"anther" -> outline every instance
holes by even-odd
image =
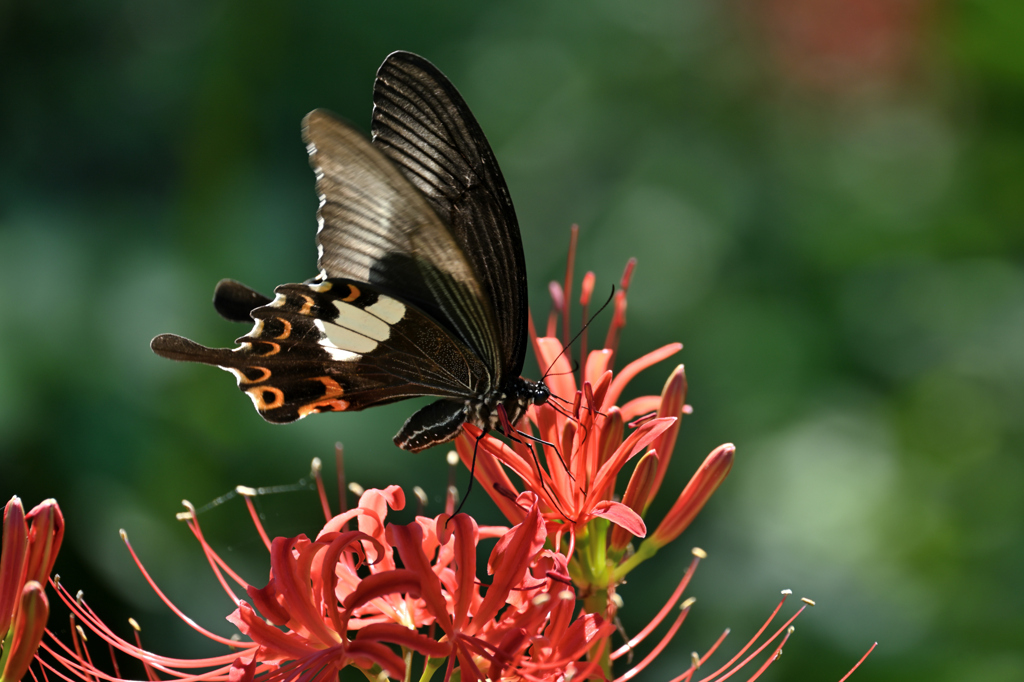
[[[694,547],[691,551],[692,554],[699,559],[706,559],[708,555],[707,555],[706,551],[698,547]]]
[[[234,490],[240,495],[246,497],[256,497],[258,493],[257,489],[248,486],[238,485]]]
[[[691,596],[682,602],[680,606],[680,610],[687,610],[691,608],[696,601],[696,597]]]
[[[817,603],[813,600],[802,596],[801,601],[811,606],[815,606],[816,604]]]
[[[781,594],[788,596],[788,595],[792,595],[792,590],[787,588],[781,591]]]
[[[565,600],[575,600],[576,596],[574,591],[568,589],[562,591],[558,593],[558,598]]]
[[[694,669],[699,669],[701,664],[699,653],[695,651],[691,653],[691,664]]]
[[[349,491],[356,495],[357,497],[362,495],[364,492],[364,488],[359,484],[355,482],[349,482],[348,487]]]
[[[425,507],[429,500],[428,496],[423,489],[419,486],[414,486],[413,492],[419,503],[421,507]]]
[[[140,632],[141,628],[139,624],[133,617],[129,617],[128,621],[130,625],[136,632]]]
[[[459,456],[455,450],[450,450],[446,455],[446,461],[448,465],[452,467],[456,466],[459,462]]]
[[[322,469],[322,463],[319,457],[314,457],[311,462],[311,476],[315,477],[321,473]]]

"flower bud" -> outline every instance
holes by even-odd
[[[649,539],[654,546],[660,548],[675,539],[685,530],[730,471],[734,460],[735,446],[731,443],[720,446],[710,453],[686,486],[673,506]]]
[[[4,510],[2,544],[0,548],[0,641],[7,635],[17,606],[21,596],[20,592],[24,579],[24,572],[28,551],[28,529],[21,500],[15,495],[7,504]]]
[[[650,493],[659,469],[659,458],[657,453],[652,450],[642,456],[636,466],[627,486],[622,503],[637,513],[641,514]],[[609,541],[609,549],[614,552],[621,552],[630,541],[631,537],[629,532],[620,525],[613,525]]]

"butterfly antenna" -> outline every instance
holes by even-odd
[[[545,378],[549,376],[555,376],[574,375],[580,368],[579,362],[574,359],[573,362],[572,367],[569,371],[556,373],[549,372],[545,374]]]
[[[554,365],[561,356],[567,352],[572,345],[589,326],[593,321],[611,302],[614,298],[616,286],[612,285],[612,290],[609,297],[593,315],[585,321],[577,333],[568,343],[564,345],[562,350],[551,362],[547,370],[543,373],[542,380],[548,376]]]

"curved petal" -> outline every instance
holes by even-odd
[[[671,343],[653,351],[630,363],[623,368],[614,379],[605,400],[610,404],[616,403],[626,385],[641,371],[679,352],[683,347],[681,343]]]
[[[646,527],[641,517],[633,510],[621,503],[609,500],[605,500],[597,503],[592,511],[591,515],[603,518],[623,528],[633,535],[642,538],[646,536]]]
[[[559,339],[552,337],[537,338],[536,345],[539,365],[544,376],[544,381],[551,392],[565,400],[571,400],[577,389],[572,367],[562,344]]]

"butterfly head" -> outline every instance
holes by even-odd
[[[547,386],[542,382],[535,382],[521,378],[518,380],[522,383],[521,393],[531,401],[533,405],[542,405],[546,403],[550,397],[550,392]]]

